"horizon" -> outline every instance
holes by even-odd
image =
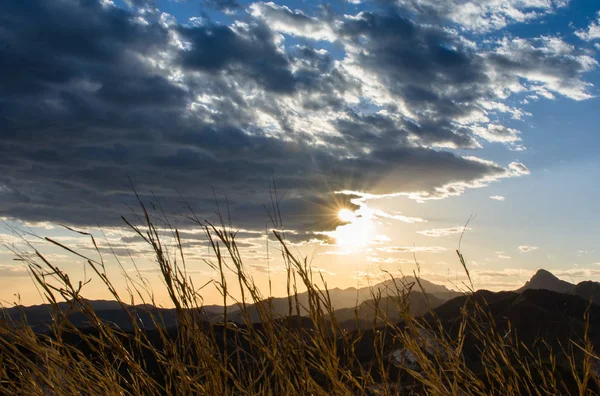
[[[391,274],[413,274],[449,288],[468,281],[455,249],[463,253],[476,289],[515,290],[541,268],[570,283],[600,279],[600,252],[596,248],[600,219],[595,199],[600,193],[599,115],[600,54],[600,6],[584,0],[433,1],[429,0],[340,0],[336,2],[257,2],[237,0],[31,0],[0,3],[3,82],[0,86],[0,219],[0,302],[44,303],[17,251],[28,261],[34,248],[78,281],[91,274],[85,260],[37,236],[47,237],[97,260],[98,254],[89,237],[72,230],[91,232],[119,290],[127,288],[119,267],[135,278],[138,273],[149,280],[160,303],[168,301],[151,250],[120,218],[139,224],[144,223],[134,189],[149,210],[171,254],[177,253],[170,227],[180,232],[189,276],[200,286],[217,275],[204,261],[213,258],[203,230],[189,217],[224,225],[236,233],[241,255],[264,297],[286,295],[286,274],[273,230],[281,230],[294,253],[307,258],[316,274],[322,274],[329,288],[350,288],[382,281]],[[101,299],[108,296],[98,279],[83,288],[86,299]],[[207,306],[223,300],[218,291],[207,288],[202,291]]]
[[[381,295],[390,297],[388,292],[392,292],[392,298],[397,298],[394,293],[411,286],[411,293],[424,294],[436,296],[446,302],[454,301],[455,293],[465,296],[482,292],[491,292],[496,293],[500,292],[520,294],[526,291],[549,291],[553,293],[565,293],[556,289],[556,284],[548,283],[554,279],[574,287],[568,292],[578,296],[583,297],[575,288],[586,282],[600,284],[600,282],[589,280],[584,280],[578,283],[570,283],[559,278],[550,271],[540,268],[521,286],[513,290],[498,290],[492,291],[485,288],[470,290],[468,285],[459,286],[455,285],[450,286],[434,283],[415,275],[403,275],[397,276],[359,287],[350,286],[345,288],[333,287],[328,287],[326,291],[331,292],[336,290],[342,292],[368,290],[382,290],[377,287],[389,282],[401,280],[408,278],[417,279],[430,283],[434,286],[441,287],[445,290],[432,291],[427,289],[427,285],[421,285],[399,284],[395,283],[400,289],[385,291]],[[150,301],[137,301],[132,304],[124,301],[119,301],[126,306],[135,307],[148,306],[161,309],[174,309],[175,305],[154,304]],[[116,299],[95,299],[81,298],[91,304],[95,310],[94,303],[117,303]],[[49,305],[45,303],[28,305],[23,304],[6,307],[0,305],[0,309],[19,308],[33,308]],[[356,305],[360,306],[366,302],[374,302],[368,296],[361,299],[357,294]],[[293,295],[286,295],[280,296],[273,295],[265,297],[263,301],[274,299],[286,298],[291,299]],[[243,306],[242,300],[229,300],[228,307]],[[204,304],[200,307],[224,307],[224,304]],[[544,285],[530,285],[534,280],[543,281]],[[307,295],[307,290],[297,292],[297,296]],[[256,304],[258,302],[248,298],[246,303]],[[551,278],[540,278],[540,273],[544,275],[549,274]],[[58,301],[59,304],[69,303],[74,300]],[[445,292],[449,294],[444,297]],[[376,294],[371,297],[376,297]]]

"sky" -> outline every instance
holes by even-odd
[[[26,255],[35,248],[77,280],[87,275],[84,260],[40,238],[45,236],[88,255],[102,254],[119,288],[127,286],[120,271],[147,278],[162,299],[155,263],[147,245],[125,225],[121,215],[136,225],[142,221],[132,186],[147,205],[167,239],[170,225],[180,230],[191,275],[199,284],[215,276],[205,261],[212,259],[202,230],[190,220],[190,208],[200,220],[217,221],[217,209],[228,214],[250,272],[266,294],[285,294],[284,272],[268,211],[276,191],[286,238],[293,251],[322,273],[330,287],[352,287],[383,279],[387,272],[410,274],[418,267],[423,278],[455,288],[466,280],[456,253],[459,242],[477,289],[506,290],[517,288],[541,267],[568,281],[600,280],[600,214],[596,203],[600,191],[599,114],[600,4],[589,0],[367,0],[256,2],[233,0],[23,0],[0,2],[1,81],[0,86],[0,243],[0,302],[34,304],[42,301],[23,262],[15,259],[14,250]],[[85,287],[89,299],[107,296],[97,279]],[[206,303],[217,303],[220,297],[215,290],[205,292]],[[71,230],[91,232],[101,247],[95,251],[89,237]]]

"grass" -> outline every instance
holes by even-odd
[[[347,331],[337,322],[327,288],[318,286],[308,263],[291,252],[282,233],[275,231],[287,272],[288,319],[276,318],[249,274],[236,244],[236,235],[222,222],[216,226],[192,216],[196,226],[203,229],[215,258],[206,262],[221,275],[213,283],[223,296],[222,305],[228,307],[239,295],[245,325],[229,323],[227,309],[221,322],[203,322],[202,290],[206,285],[196,286],[189,275],[179,232],[172,230],[177,253],[171,254],[142,203],[143,225],[126,224],[150,246],[178,321],[178,327],[167,328],[158,314],[151,314],[155,330],[143,330],[137,315],[141,308],[133,309],[127,304],[135,299],[154,304],[153,295],[148,285],[133,278],[128,278],[128,295],[120,295],[106,273],[106,267],[93,236],[88,233],[101,259],[89,258],[53,240],[49,241],[85,259],[89,267],[130,317],[134,330],[125,332],[101,320],[83,295],[87,283],[73,283],[67,274],[35,250],[35,255],[21,255],[48,304],[52,305],[53,321],[46,333],[35,332],[25,323],[0,320],[0,393],[10,395],[378,395],[411,394],[452,395],[593,394],[599,390],[595,370],[597,359],[586,327],[581,339],[557,346],[542,338],[533,344],[520,341],[517,331],[498,329],[485,301],[471,289],[466,291],[460,317],[449,325],[431,312],[420,319],[410,315],[407,298],[411,290],[420,290],[420,283],[408,284],[397,281],[394,300],[401,315],[402,321],[392,321],[376,306],[372,328]],[[90,328],[78,328],[69,321],[70,310],[86,315]],[[262,323],[252,324],[245,304],[262,302],[256,305]],[[297,297],[300,284],[308,291],[308,305],[301,307]],[[461,253],[457,251],[460,262],[467,272],[467,265]],[[69,310],[60,309],[60,302],[71,302]],[[383,296],[375,292],[372,297],[377,305]],[[235,282],[227,282],[231,273],[235,274]],[[301,308],[308,313],[300,319]]]

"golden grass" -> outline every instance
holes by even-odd
[[[52,240],[48,240],[85,259],[88,265],[129,315],[134,330],[124,332],[102,321],[82,295],[86,284],[73,284],[69,276],[36,252],[35,257],[25,256],[33,277],[53,311],[54,320],[46,334],[36,333],[24,323],[0,321],[0,393],[10,395],[376,395],[411,394],[452,395],[591,394],[599,389],[595,371],[597,359],[586,329],[582,342],[563,345],[558,352],[543,339],[534,346],[522,343],[515,331],[498,332],[484,300],[467,297],[460,319],[449,328],[432,313],[425,319],[410,316],[406,296],[421,285],[396,283],[396,301],[403,318],[401,323],[390,322],[382,309],[369,330],[346,331],[336,320],[328,290],[317,285],[307,262],[293,255],[280,232],[275,232],[287,270],[290,320],[276,320],[268,303],[256,304],[262,323],[254,326],[246,313],[244,326],[228,322],[228,311],[219,323],[202,321],[202,287],[196,287],[187,272],[185,257],[177,229],[172,232],[178,248],[176,257],[171,257],[142,203],[145,225],[141,228],[125,221],[152,249],[171,302],[177,313],[178,327],[167,329],[159,315],[152,316],[156,330],[142,330],[134,311],[125,304],[134,297],[153,303],[152,294],[145,284],[130,279],[129,296],[120,296],[107,275],[104,262],[84,256]],[[221,275],[214,283],[223,296],[222,306],[231,305],[233,292],[240,296],[243,314],[247,303],[264,300],[245,267],[233,233],[225,226],[215,226],[193,217],[198,227],[202,226],[216,259],[206,262]],[[58,302],[72,302],[71,309],[86,316],[92,328],[79,329],[69,321],[69,311],[60,310]],[[304,326],[296,325],[300,310],[296,289],[302,284],[309,295]],[[480,361],[468,361],[466,348],[477,348]],[[235,274],[236,284],[227,283],[227,273]],[[466,270],[468,265],[459,251],[458,258]],[[377,303],[382,295],[374,292],[373,299]],[[474,297],[472,289],[466,294]]]

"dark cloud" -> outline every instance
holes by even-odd
[[[240,8],[239,2],[235,0],[203,0],[202,3],[208,7],[227,12],[232,12]]]
[[[493,97],[493,92],[490,88],[486,65],[483,58],[477,55],[475,51],[460,43],[453,36],[437,26],[426,25],[422,26],[394,12],[387,14],[363,12],[356,17],[344,21],[338,33],[356,49],[351,61],[366,73],[375,76],[378,82],[392,97],[396,103],[403,103],[418,121],[420,125],[409,123],[407,128],[425,144],[449,144],[459,147],[475,147],[474,139],[456,125],[456,120],[469,117],[479,111],[476,101]]]
[[[191,43],[191,48],[181,53],[181,64],[188,69],[206,71],[214,74],[226,72],[249,77],[268,90],[283,93],[290,92],[295,89],[295,81],[289,66],[289,62],[286,56],[277,50],[274,40],[273,32],[264,25],[260,24],[253,24],[235,32],[231,27],[217,25],[193,27],[180,27],[180,34]]]
[[[151,208],[160,203],[169,215],[186,213],[179,191],[187,198],[201,219],[214,219],[215,195],[225,211],[225,195],[237,227],[262,230],[269,219],[264,205],[272,201],[268,186],[274,178],[280,195],[285,227],[298,231],[291,238],[313,238],[311,231],[331,230],[339,223],[336,214],[340,207],[354,207],[350,197],[334,193],[340,190],[410,194],[416,198],[438,198],[461,193],[465,188],[528,172],[520,163],[507,169],[497,164],[441,150],[435,146],[476,147],[476,143],[469,129],[453,121],[471,112],[477,99],[488,97],[488,82],[482,57],[455,42],[451,35],[432,27],[421,27],[395,13],[386,15],[364,13],[339,25],[339,33],[352,55],[347,62],[336,61],[328,51],[310,46],[287,45],[260,17],[228,26],[209,23],[197,27],[167,26],[158,16],[138,14],[94,1],[42,0],[0,3],[0,40],[4,45],[0,72],[7,77],[0,82],[0,165],[0,215],[31,221],[46,221],[84,225],[114,225],[136,205],[129,184],[130,177]],[[352,71],[353,66],[373,74],[388,86],[393,99],[379,105],[366,83]],[[319,34],[322,38],[334,32],[328,24]],[[352,46],[366,50],[354,53]],[[298,14],[297,18],[317,19]]]

